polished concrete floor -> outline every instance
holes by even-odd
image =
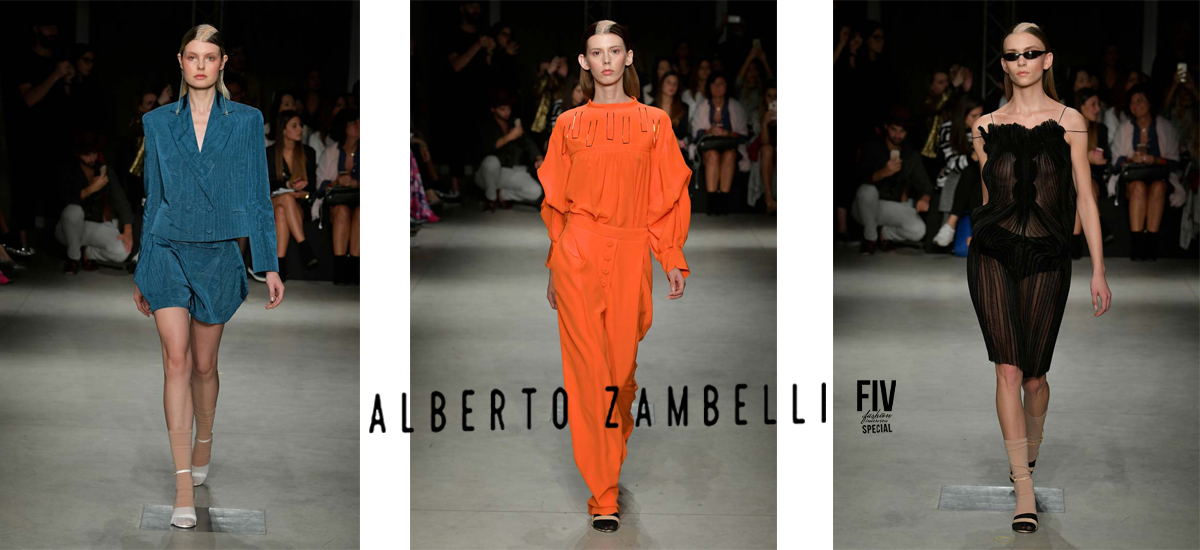
[[[772,405],[776,404],[776,253],[774,220],[751,215],[714,218],[695,216],[685,249],[692,272],[682,299],[668,302],[666,276],[655,263],[653,324],[640,346],[636,379],[654,408],[656,424],[634,428],[621,478],[622,525],[616,534],[599,533],[589,527],[586,503],[589,493],[574,462],[568,428],[556,429],[551,420],[551,396],[563,381],[556,312],[546,302],[548,236],[536,210],[521,207],[489,214],[463,209],[422,230],[412,241],[412,389],[414,394],[411,457],[411,543],[413,548],[774,548],[776,544],[776,429],[762,423],[763,384],[770,384]],[[688,387],[689,424],[685,427],[667,425],[667,386]],[[707,383],[717,387],[720,418],[715,426],[704,427],[702,396]],[[446,430],[432,434],[430,404],[433,390],[445,394]],[[496,388],[505,394],[504,430],[489,428],[490,394]],[[734,385],[749,384],[741,393],[747,425],[734,424]],[[526,397],[520,389],[534,387],[532,429],[526,427]],[[462,391],[475,390],[468,399],[470,432],[462,430]]]
[[[1010,486],[1005,450],[995,410],[995,376],[968,293],[965,258],[896,251],[863,258],[854,250],[839,247],[835,255],[834,406],[834,545],[839,548],[1200,548],[1200,422],[1198,418],[1200,307],[1197,261],[1164,259],[1150,264],[1121,257],[1106,258],[1107,281],[1113,294],[1113,309],[1095,318],[1089,297],[1090,260],[1075,260],[1068,303],[1049,374],[1050,404],[1034,478],[1036,486],[1062,488],[1066,513],[1039,514],[1040,528],[1035,534],[1017,534],[1010,529],[1012,513],[937,510],[942,485]],[[891,433],[862,434],[856,397],[857,380],[897,380]]]
[[[358,423],[359,287],[336,287],[326,282],[290,281],[279,309],[264,310],[266,286],[250,280],[251,294],[226,326],[219,354],[220,391],[215,419],[213,459],[208,482],[196,490],[196,506],[265,510],[266,535],[240,535],[139,529],[143,505],[174,503],[173,467],[163,411],[161,350],[154,320],[136,311],[132,298],[132,275],[109,269],[64,276],[59,261],[39,254],[29,269],[15,274],[16,283],[0,287],[0,548],[351,548],[359,545],[359,466]]]

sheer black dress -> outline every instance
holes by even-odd
[[[983,168],[983,179],[988,192],[988,202],[971,210],[972,236],[967,255],[968,287],[991,362],[1016,365],[1026,378],[1039,377],[1048,371],[1068,295],[1071,273],[1070,243],[1076,212],[1076,190],[1073,182],[1070,149],[1060,120],[1049,119],[1031,129],[1016,123],[989,124],[990,132],[978,126],[987,158]]]

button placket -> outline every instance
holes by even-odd
[[[607,286],[608,280],[608,276],[610,272],[610,267],[612,263],[612,251],[610,250],[605,253],[601,271],[602,273],[601,277],[602,286]],[[607,247],[611,248],[615,246],[615,240],[609,239],[606,243]]]

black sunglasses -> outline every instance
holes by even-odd
[[[1019,57],[1023,57],[1028,60],[1033,60],[1048,52],[1037,50],[1031,50],[1019,53],[1013,52],[1004,53],[1001,57],[1005,60],[1011,62],[1016,61]]]

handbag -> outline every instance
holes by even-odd
[[[738,144],[736,137],[730,136],[718,136],[708,135],[701,138],[697,145],[699,151],[718,150],[724,150],[736,148]]]
[[[1166,164],[1126,163],[1123,167],[1121,174],[1121,179],[1126,182],[1133,181],[1142,181],[1148,183],[1154,181],[1167,181],[1170,174],[1170,170]]]
[[[355,206],[359,204],[359,188],[353,187],[338,186],[327,189],[324,196],[324,206],[331,206],[342,205]]]

